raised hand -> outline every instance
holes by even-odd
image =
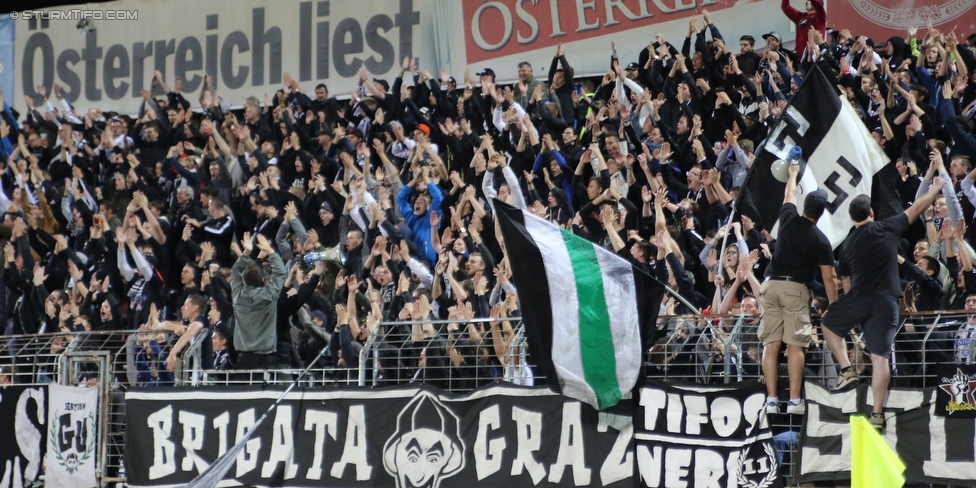
[[[245,232],[242,237],[241,245],[244,251],[248,254],[252,252],[254,244],[251,233],[249,232]]]
[[[40,265],[39,263],[35,263],[33,275],[33,283],[38,286],[42,284],[49,276],[45,273],[45,267]]]
[[[795,164],[790,164],[788,168],[788,173],[791,179],[795,179],[799,172],[800,166],[801,165],[793,163]]]
[[[409,250],[409,247],[406,242],[401,242],[401,245],[397,246],[395,250],[400,256],[402,260],[406,263],[410,261],[411,257]]]
[[[264,236],[264,234],[258,234],[258,249],[266,254],[270,255],[275,253],[273,247],[271,247],[271,241],[269,241],[267,237]]]
[[[115,237],[116,237],[116,241],[119,246],[125,246],[127,242],[127,231],[122,227],[117,227]],[[16,221],[14,227],[16,231]]]
[[[670,143],[666,142],[662,144],[663,145],[653,152],[653,157],[662,163],[669,162],[673,154],[671,150]]]
[[[742,234],[742,227],[740,222],[735,222],[731,224],[731,227],[733,231],[737,238],[741,238]]]
[[[649,204],[654,199],[654,195],[648,186],[643,186],[641,189],[641,197],[643,202]]]
[[[942,226],[938,233],[939,239],[943,241],[949,241],[953,240],[955,232],[954,226],[947,220]]]
[[[738,145],[738,136],[730,130],[726,130],[725,133],[726,140],[729,146],[730,147],[734,147]]]
[[[941,193],[942,188],[945,184],[945,180],[941,177],[937,177],[933,179],[930,189],[931,192],[936,193]]]
[[[609,232],[614,232],[616,231],[613,213],[609,205],[603,205],[602,207],[601,214],[602,222],[605,228]]]
[[[339,289],[346,286],[347,280],[345,270],[340,270],[336,276],[334,282],[335,289]]]
[[[943,158],[941,152],[937,150],[931,150],[929,159],[932,165],[937,171],[938,174],[944,173],[945,171]]]
[[[663,206],[667,200],[667,192],[664,188],[660,188],[655,194],[654,202],[655,206]]]
[[[956,224],[955,236],[960,239],[964,238],[968,228],[965,223],[964,219],[959,219]]]
[[[713,174],[714,174],[712,170],[702,170],[702,184],[707,187],[712,185],[714,181],[713,178]]]

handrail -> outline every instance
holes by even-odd
[[[95,331],[80,333],[66,333],[60,332],[44,334],[0,336],[0,363],[17,364],[13,380],[17,383],[36,384],[50,381],[65,367],[64,354],[78,350],[96,350],[112,348],[114,352],[113,364],[129,364],[128,383],[135,386],[137,373],[132,362],[133,350],[131,342],[134,335],[145,331],[133,330],[117,331]],[[955,322],[964,323],[976,315],[965,311],[909,312],[902,315],[899,326],[899,333],[905,332],[906,324],[912,324],[920,331],[919,366],[928,367],[933,350],[928,346],[934,339],[939,325]],[[684,323],[700,329],[714,330],[713,323],[723,323],[730,332],[720,338],[719,342],[725,350],[730,351],[729,347],[740,342],[747,322],[751,320],[758,322],[758,316],[744,314],[682,315],[660,316],[658,323],[667,326],[669,331]],[[368,339],[361,352],[357,384],[364,386],[368,383],[376,386],[381,372],[381,353],[379,347],[383,340],[376,330]],[[175,375],[178,381],[190,381],[194,384],[206,383],[206,379],[200,372],[208,370],[209,364],[191,368],[206,337],[197,337],[186,350],[181,361],[177,361],[177,368],[185,373]],[[508,346],[511,362],[522,364],[527,354],[525,333],[519,317],[508,317],[508,321],[519,322],[513,328],[513,336]],[[741,370],[733,371],[734,365],[748,361],[746,348],[740,346],[734,353],[725,355],[721,369],[728,381],[744,378]],[[381,326],[390,327],[395,325],[469,323],[481,324],[501,320],[500,318],[477,318],[465,321],[451,320],[398,321],[381,322]],[[976,351],[976,341],[970,341],[966,350],[971,362]],[[502,375],[505,380],[515,380],[514,374],[506,367]],[[674,344],[674,335],[662,344],[669,347]],[[32,356],[32,362],[28,365],[23,358],[15,359],[19,356]],[[666,374],[671,365],[663,364],[662,371]],[[195,369],[194,378],[186,375]],[[59,351],[57,344],[64,346]]]
[[[667,338],[659,343],[664,353],[664,363],[647,362],[648,377],[718,383],[762,378],[757,355],[762,346],[755,334],[759,319],[756,314],[660,316],[658,323],[667,328]],[[77,381],[77,363],[96,356],[106,358],[107,365],[99,371],[100,383],[115,392],[123,386],[137,386],[139,382],[134,360],[138,330],[0,336],[0,364],[13,364],[13,383],[28,385],[57,381],[68,385]],[[933,366],[943,360],[955,361],[956,348],[969,354],[969,361],[975,361],[976,339],[963,348],[955,342],[954,328],[964,327],[976,314],[954,311],[903,314],[899,323],[892,363],[897,366],[891,381],[912,386],[931,386],[936,379]],[[361,351],[359,370],[336,367],[322,367],[313,371],[302,384],[310,387],[379,384],[383,365],[382,336],[376,328]],[[214,371],[201,364],[197,385],[289,384],[293,381],[296,370]],[[524,384],[528,378],[528,343],[525,326],[519,317],[507,318],[513,325],[507,352],[509,361],[491,380]],[[837,375],[830,351],[821,346],[819,359],[807,363],[818,375],[813,380],[829,384]],[[384,383],[423,381],[444,382],[444,376],[431,374],[408,377],[403,373],[412,373],[418,369],[414,366],[394,373],[386,369]],[[201,334],[185,351],[183,360],[177,362],[187,379],[194,368],[190,360],[208,338]],[[502,319],[482,318],[469,320],[381,322],[388,329],[393,325],[468,323],[482,324]],[[463,392],[486,379],[481,370],[472,372],[474,380],[446,384],[447,390]],[[112,422],[121,422],[116,412],[99,418],[99,433],[111,433]],[[101,456],[97,470],[104,477],[109,467],[116,468],[119,456]],[[103,396],[106,413],[120,411],[120,395]],[[121,452],[121,437],[113,434],[101,438],[113,452]],[[871,365],[856,353],[851,361],[858,371]],[[719,361],[707,355],[714,346],[726,352]],[[404,358],[415,359],[422,343],[405,352]],[[690,343],[681,333],[702,334],[696,343]],[[127,365],[129,370],[119,377],[121,365]],[[718,334],[714,344],[709,334]],[[449,361],[443,368],[454,369]]]
[[[364,386],[368,383],[372,386],[378,386],[383,371],[392,370],[403,374],[414,367],[398,363],[392,367],[382,365],[383,359],[380,349],[385,343],[386,335],[381,335],[380,330],[385,328],[387,336],[395,326],[459,324],[462,331],[468,324],[483,324],[497,322],[514,322],[511,338],[508,345],[510,362],[502,367],[497,379],[508,381],[515,380],[514,376],[509,377],[509,365],[514,362],[524,365],[527,354],[521,317],[488,317],[459,320],[383,321],[371,332],[359,354],[358,377],[357,385]],[[435,336],[426,340],[421,344],[413,344],[410,340],[396,349],[398,354],[414,352],[418,356],[440,336]],[[451,373],[443,373],[443,369],[452,369],[450,358],[446,356],[447,365],[443,367],[418,367],[409,381],[424,380],[419,376],[422,372],[435,371],[450,378]],[[517,368],[524,382],[526,376],[525,368]],[[479,370],[483,365],[465,365],[465,368]],[[492,344],[484,344],[480,347],[493,348]],[[475,374],[475,381],[483,379]],[[409,353],[407,357],[414,359]]]

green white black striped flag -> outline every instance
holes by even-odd
[[[642,357],[640,332],[641,324],[655,321],[664,288],[655,280],[615,254],[531,214],[496,201],[495,206],[520,304],[532,356],[554,390],[602,409],[613,406],[634,387],[639,375]]]

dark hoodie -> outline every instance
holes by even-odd
[[[553,187],[549,192],[556,202],[556,206],[548,206],[548,219],[552,222],[558,225],[563,226],[570,222],[573,218],[574,212],[569,204],[564,191],[557,187]]]
[[[910,47],[901,37],[895,36],[888,39],[888,45],[893,48],[890,56],[887,61],[892,73],[894,73],[905,59],[911,58]]]

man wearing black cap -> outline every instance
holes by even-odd
[[[626,73],[627,78],[632,80],[636,80],[638,76],[638,73],[640,66],[637,62],[630,62],[624,69]]]
[[[408,60],[404,59],[400,75],[397,77],[391,90],[390,84],[385,80],[374,77],[371,83],[368,79],[368,74],[364,65],[358,70],[359,78],[359,86],[358,91],[360,97],[371,96],[389,113],[396,113],[399,103],[400,88],[402,84],[402,76],[409,66]]]
[[[790,400],[787,406],[787,413],[803,414],[805,407],[801,394],[806,349],[812,338],[812,326],[810,318],[811,295],[807,284],[814,280],[814,271],[818,266],[830,303],[835,302],[837,294],[832,246],[817,224],[827,204],[827,193],[823,190],[816,190],[806,195],[802,217],[797,211],[795,190],[799,164],[791,164],[782,208],[780,212],[778,238],[760,293],[763,311],[758,337],[764,344],[762,367],[768,393],[767,412],[775,415],[779,407],[777,395],[778,360],[783,342],[787,343]]]
[[[353,127],[347,131],[346,135],[346,139],[349,143],[353,149],[353,154],[355,154],[355,149],[358,145],[358,144],[364,140],[364,136],[362,130],[356,127]]]
[[[872,364],[873,409],[870,420],[875,429],[882,429],[885,423],[883,414],[890,374],[889,356],[896,332],[899,313],[898,299],[902,294],[898,270],[898,252],[901,236],[924,210],[928,208],[940,194],[945,181],[941,178],[935,178],[929,190],[904,212],[875,223],[870,197],[862,194],[854,198],[849,205],[849,214],[854,225],[843,245],[839,265],[839,270],[845,294],[824,313],[822,321],[824,338],[842,371],[835,388],[840,389],[857,383],[857,374],[849,361],[845,339],[854,326],[860,324]]]
[[[494,71],[490,68],[486,68],[481,71],[475,74],[480,78],[482,83],[484,83],[486,77],[493,85],[496,76]]]
[[[798,66],[799,62],[797,56],[794,52],[782,47],[783,40],[782,36],[777,32],[774,31],[762,36],[766,43],[763,57],[759,64],[759,72],[768,69],[775,71],[776,69],[775,62],[770,65],[770,61],[765,56],[770,52],[775,52],[779,54],[781,59],[785,64],[785,58],[789,58],[792,62],[794,66]]]

